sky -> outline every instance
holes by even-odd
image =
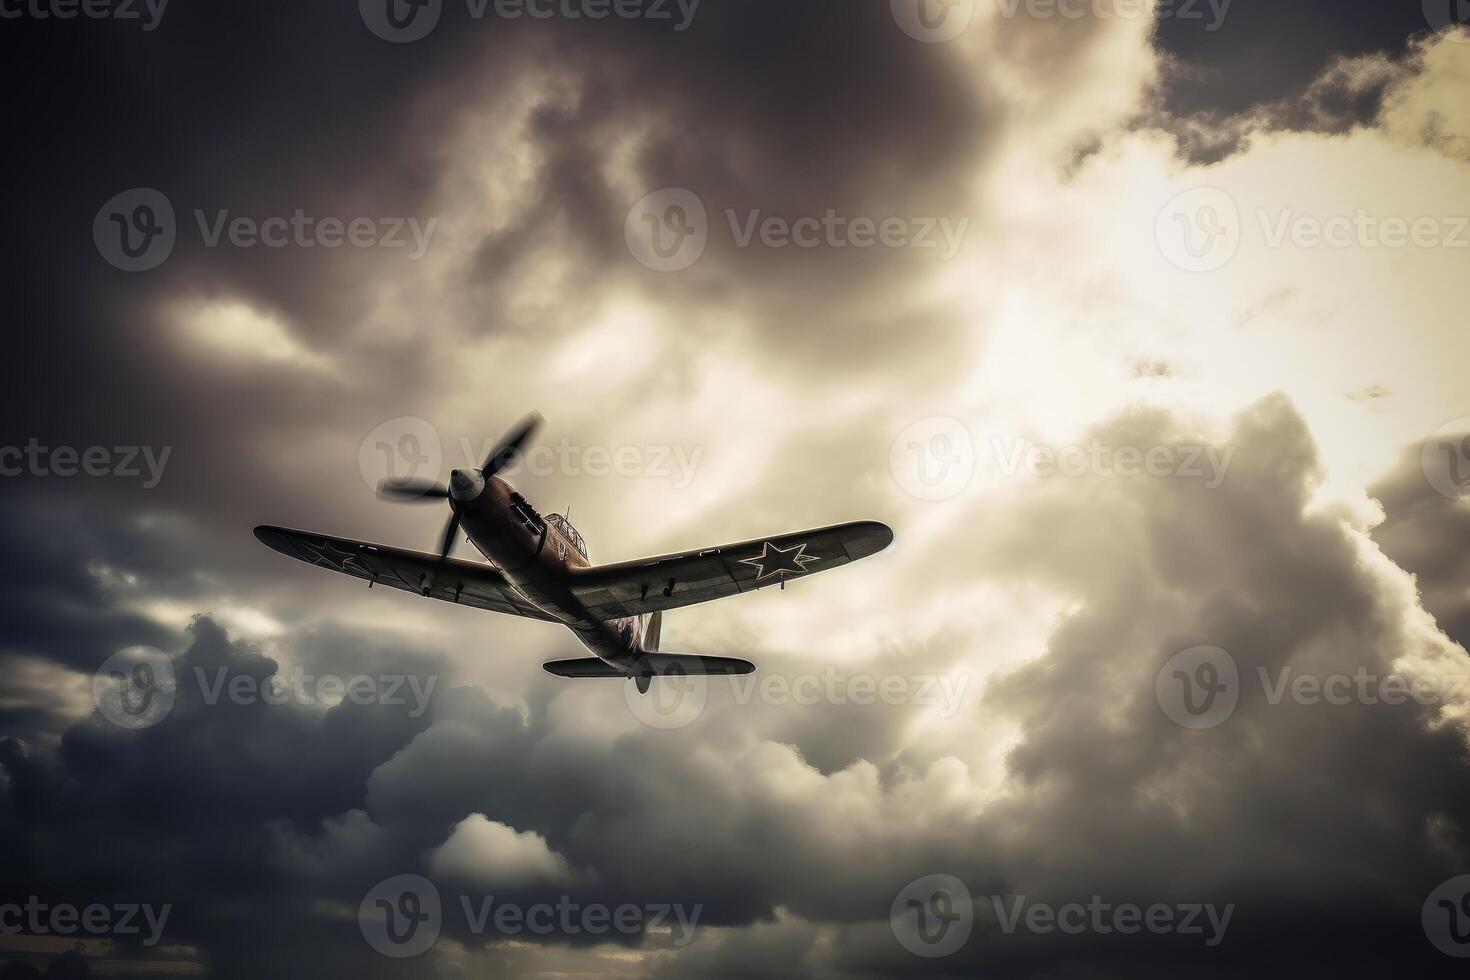
[[[1457,971],[1470,950],[1470,550],[1470,393],[1464,313],[1470,274],[1470,30],[1462,3],[1300,0],[554,0],[374,0],[330,4],[0,0],[9,174],[3,254],[11,358],[0,420],[0,977],[1165,977]],[[446,513],[376,498],[378,480],[473,465],[531,410],[547,420],[511,482],[543,512],[569,513],[600,564],[867,519],[893,527],[890,549],[830,574],[665,615],[664,649],[752,659],[751,678],[658,682],[647,699],[621,681],[555,679],[540,664],[583,654],[567,630],[380,589],[281,557],[252,536],[261,523],[432,552]]]

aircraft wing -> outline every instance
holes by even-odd
[[[570,583],[572,590],[597,620],[616,619],[691,605],[767,587],[845,565],[882,550],[894,540],[891,529],[879,522],[857,522],[683,553],[573,571]]]
[[[269,526],[255,528],[255,536],[270,548],[287,556],[385,587],[423,595],[426,588],[430,597],[467,606],[549,622],[557,621],[524,600],[512,589],[499,571],[488,565],[452,559],[440,560],[437,556],[351,540]]]

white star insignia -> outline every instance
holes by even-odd
[[[320,545],[307,541],[296,542],[305,553],[306,560],[313,564],[349,574],[354,574],[353,566],[358,571],[367,574],[355,554],[337,549],[332,542],[324,540]]]
[[[753,565],[758,568],[757,582],[772,576],[789,574],[798,575],[806,574],[805,564],[821,560],[819,556],[805,555],[806,543],[801,543],[784,550],[770,542],[765,542],[761,556],[740,560],[741,563]]]

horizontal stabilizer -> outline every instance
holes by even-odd
[[[566,678],[611,677],[625,677],[629,676],[616,667],[598,658],[588,658],[548,662],[542,667],[551,674]]]
[[[648,653],[641,659],[638,670],[657,676],[710,675],[742,675],[754,672],[756,668],[754,664],[744,659],[682,654]]]
[[[744,659],[691,655],[651,653],[644,656],[635,669],[636,673],[651,676],[731,675],[749,674],[756,669],[754,664]],[[631,675],[604,661],[596,658],[549,662],[543,665],[544,669],[554,675],[567,678],[611,677],[627,677]]]

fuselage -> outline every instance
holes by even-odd
[[[643,655],[649,623],[647,616],[605,621],[593,619],[571,589],[569,580],[575,569],[590,567],[580,536],[560,514],[543,517],[509,484],[495,475],[486,479],[477,470],[454,470],[450,483],[450,504],[460,515],[462,528],[476,548],[499,569],[523,598],[568,627],[593,654],[629,674]]]

